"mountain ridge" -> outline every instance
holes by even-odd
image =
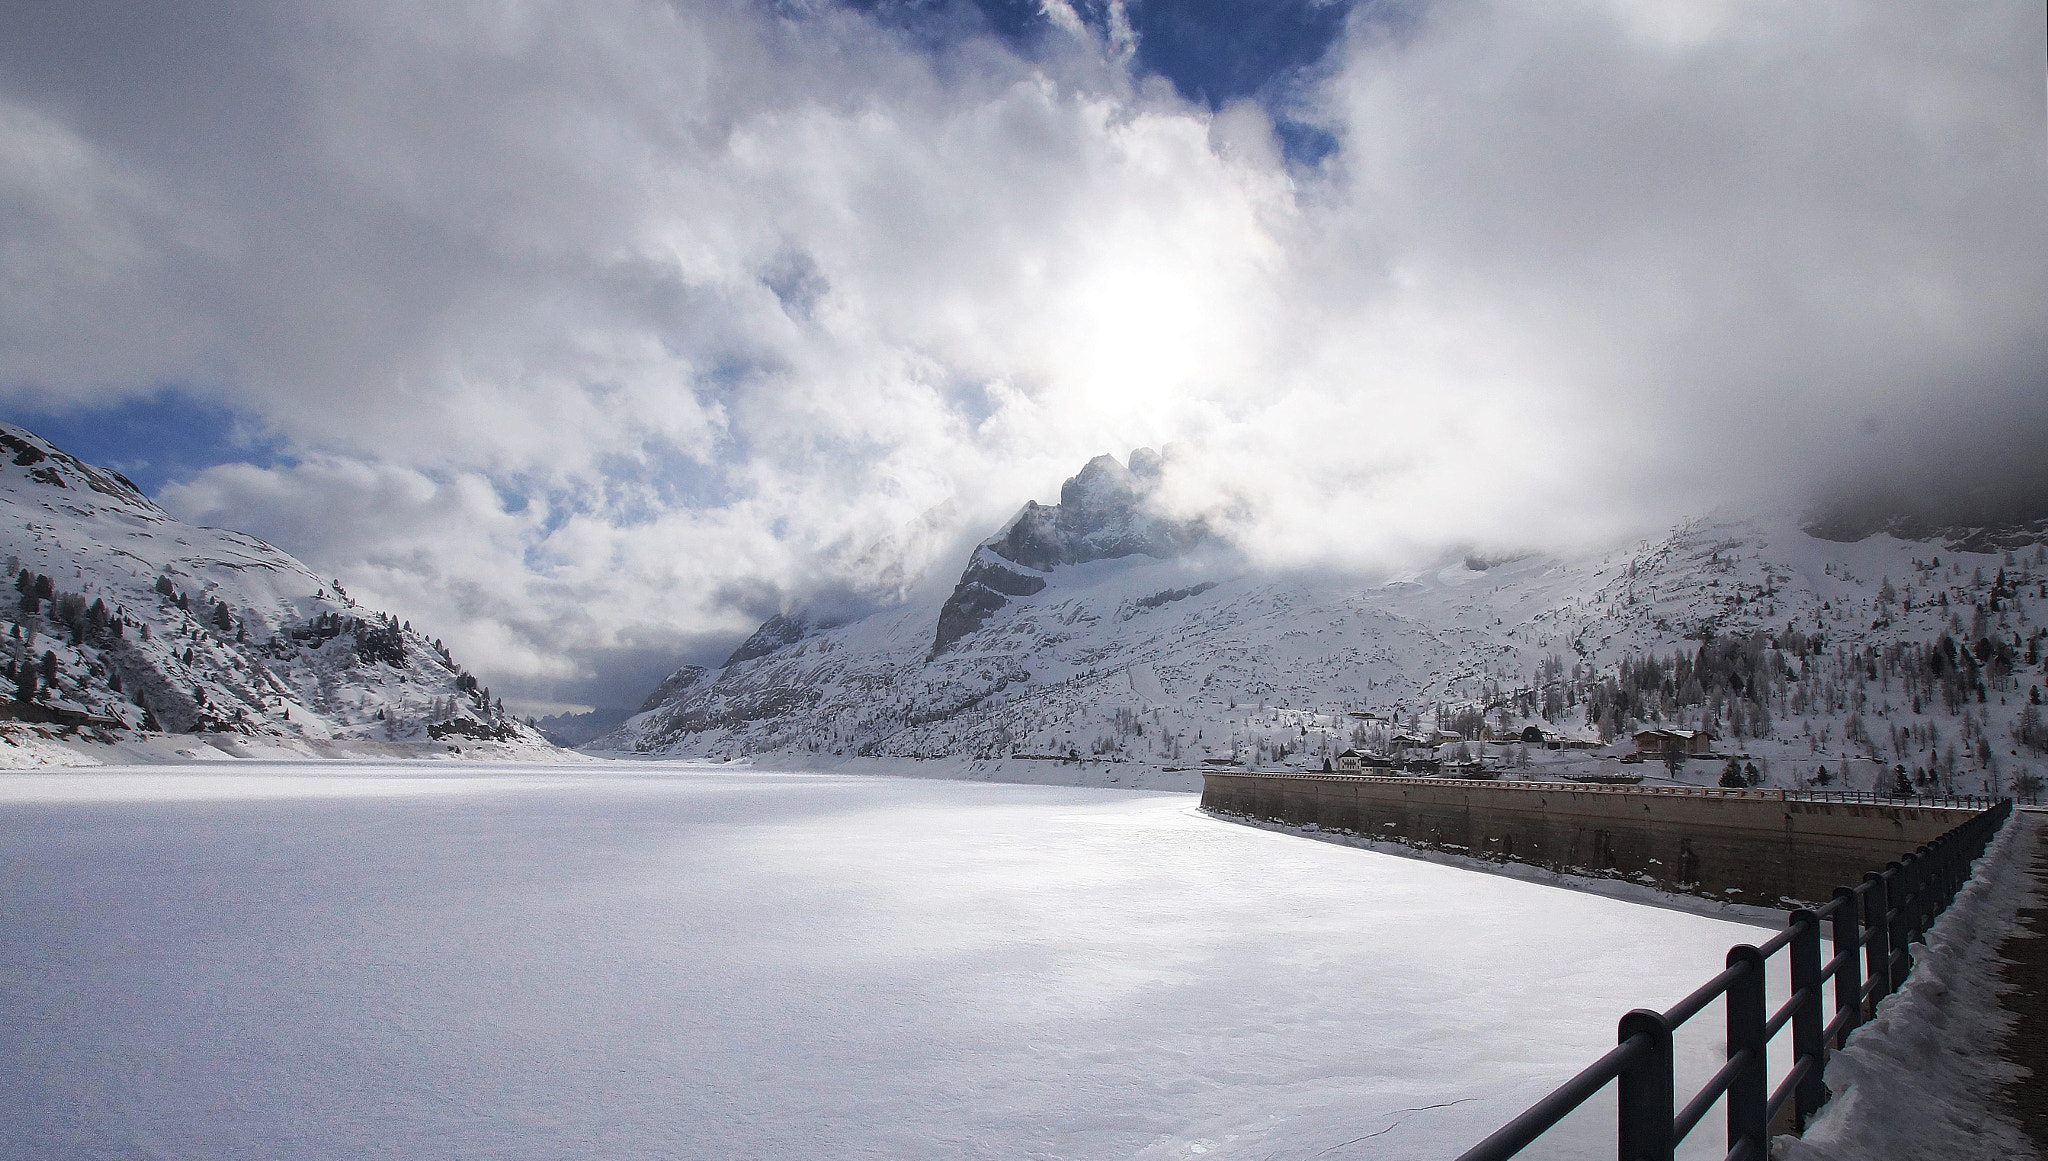
[[[1837,777],[1847,761],[1870,762],[1882,748],[1867,715],[1904,723],[1908,711],[1859,692],[1898,652],[1960,637],[2006,660],[1981,689],[2021,703],[1987,705],[1967,727],[1913,716],[1912,736],[1938,752],[1951,728],[1965,731],[1967,777],[2000,778],[2041,755],[1982,753],[1987,739],[2023,732],[2021,670],[2039,666],[2027,601],[2048,601],[2048,559],[2038,541],[2018,559],[2012,549],[1872,534],[1849,542],[1818,537],[1790,513],[1719,511],[1640,540],[1577,554],[1448,551],[1426,567],[1375,578],[1263,570],[1217,537],[1172,535],[1144,543],[1122,534],[1148,518],[1139,489],[1108,488],[1085,522],[1062,524],[1078,475],[1055,505],[1031,504],[970,551],[958,583],[943,603],[898,605],[675,676],[626,723],[586,747],[594,752],[806,764],[906,758],[966,763],[990,778],[1023,761],[1104,762],[1103,779],[1117,769],[1188,770],[1204,762],[1318,764],[1351,743],[1384,744],[1389,724],[1462,738],[1492,762],[1512,758],[1496,741],[1527,730],[1595,745],[1610,763],[1636,726],[1684,724],[1711,729],[1786,778]],[[1757,671],[1710,690],[1683,684],[1647,700],[1629,683],[1722,663],[1722,640]],[[1894,765],[1911,754],[1900,734],[1892,739]],[[1957,762],[1922,756],[1951,776]]]
[[[393,615],[360,606],[337,581],[321,578],[294,557],[248,533],[185,524],[154,503],[122,474],[91,465],[16,424],[0,423],[0,526],[0,546],[20,599],[9,602],[0,666],[15,696],[4,707],[11,720],[122,732],[196,734],[284,744],[387,743],[440,752],[484,746],[501,752],[551,749],[532,728],[512,718],[442,645]]]

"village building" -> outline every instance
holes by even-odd
[[[1523,728],[1519,735],[1519,740],[1522,744],[1542,747],[1548,750],[1586,749],[1597,748],[1601,743],[1585,738],[1572,736],[1557,730],[1532,724]]]

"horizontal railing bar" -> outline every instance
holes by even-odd
[[[1764,944],[1758,946],[1758,953],[1766,959],[1779,950],[1789,945],[1805,924],[1790,925]]]
[[[1836,978],[1839,974],[1841,966],[1846,962],[1859,962],[1865,941],[1860,938],[1855,945],[1846,948],[1825,963],[1822,972],[1822,979]]]
[[[1739,979],[1748,969],[1746,962],[1727,968],[1665,1013],[1665,1020],[1675,1028],[1691,1018],[1724,994],[1730,984]]]
[[[1841,1009],[1823,1030],[1823,1042],[1832,1043],[1848,1027],[1860,1022],[1860,1013],[1853,1007]]]
[[[1746,1064],[1751,1050],[1745,1048],[1729,1059],[1679,1113],[1674,1120],[1674,1145],[1685,1137],[1726,1093],[1733,1079]]]
[[[1653,1046],[1649,1033],[1639,1033],[1620,1044],[1503,1127],[1461,1155],[1457,1161],[1504,1161],[1520,1151],[1615,1079]]]
[[[1764,1038],[1767,1042],[1779,1032],[1805,1003],[1805,998],[1810,994],[1818,995],[1813,988],[1800,988],[1788,999],[1785,1005],[1765,1023]]]
[[[1608,785],[1585,783],[1504,779],[1473,782],[1407,773],[1390,775],[1289,770],[1262,770],[1242,767],[1207,768],[1200,772],[1220,777],[1273,778],[1320,781],[1398,783],[1442,786],[1447,783],[1497,789],[1554,793],[1574,793],[1740,799],[1774,802],[1824,802],[1849,801],[1836,794],[1776,789],[1739,789],[1699,786]],[[1978,809],[1978,804],[1990,801],[1980,796],[1869,796],[1853,800],[1956,809]]]
[[[1772,1121],[1785,1103],[1795,1095],[1799,1083],[1814,1067],[1815,1061],[1810,1056],[1796,1062],[1767,1103],[1764,1120],[1767,1124]]]

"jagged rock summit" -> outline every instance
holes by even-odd
[[[222,746],[237,738],[299,744],[364,742],[434,750],[550,751],[536,731],[510,717],[442,645],[394,616],[361,606],[336,581],[324,580],[288,554],[246,533],[187,525],[157,506],[121,474],[83,462],[23,428],[0,422],[0,554],[15,592],[0,608],[0,671],[7,693],[0,715],[44,728],[84,729],[109,738],[137,731],[206,734]]]
[[[1127,467],[1108,454],[1097,456],[1063,484],[1059,503],[1048,507],[1031,500],[993,537],[984,542],[991,552],[1011,563],[1043,573],[1062,566],[1140,554],[1161,558],[1179,556],[1204,538],[1207,529],[1201,521],[1176,521],[1159,515],[1152,507],[1167,463],[1164,456],[1146,447],[1132,451]]]
[[[996,534],[976,548],[951,597],[941,609],[930,655],[933,659],[983,625],[1012,599],[1031,596],[1044,589],[1047,575],[1060,567],[1141,554],[1160,559],[1178,557],[1208,538],[1207,524],[1199,520],[1178,521],[1159,515],[1153,506],[1165,466],[1165,457],[1150,448],[1133,450],[1127,467],[1108,454],[1098,456],[1063,484],[1059,503],[1048,507],[1031,500]]]

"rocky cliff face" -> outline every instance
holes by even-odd
[[[1063,484],[1059,503],[1049,507],[1030,500],[997,535],[985,542],[990,551],[1007,561],[1043,573],[1062,566],[1140,554],[1161,558],[1179,556],[1205,539],[1208,530],[1200,521],[1175,521],[1158,515],[1154,506],[1166,464],[1163,456],[1147,447],[1132,451],[1128,468],[1109,455],[1098,456]]]
[[[1164,458],[1150,448],[1133,450],[1128,468],[1108,454],[1096,457],[1062,486],[1060,503],[1048,507],[1031,500],[1000,531],[975,550],[955,590],[940,611],[929,657],[935,658],[978,629],[1012,599],[1032,596],[1045,589],[1046,575],[1061,567],[1138,555],[1162,559],[1178,557],[1206,540],[1208,530],[1200,521],[1175,521],[1156,514],[1154,502],[1164,468]]]

